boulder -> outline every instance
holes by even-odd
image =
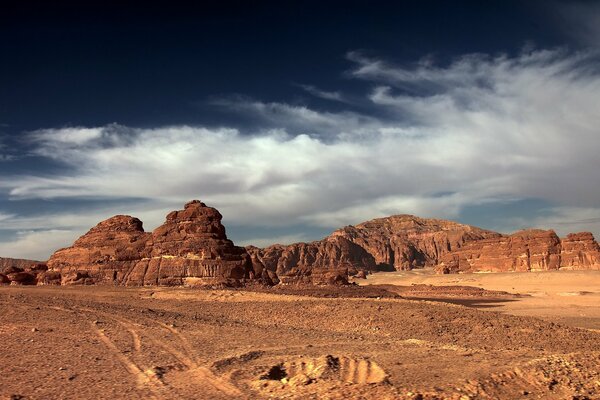
[[[364,270],[359,270],[354,277],[356,279],[367,279],[368,272]]]
[[[13,272],[15,273],[10,273],[6,275],[9,280],[11,285],[34,285],[37,283],[36,279],[36,275],[29,272]]]
[[[62,281],[62,276],[60,272],[54,271],[45,271],[38,274],[36,279],[38,285],[61,285]]]

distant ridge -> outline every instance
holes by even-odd
[[[134,286],[160,285],[173,286],[235,286],[251,284],[347,284],[350,276],[364,277],[372,272],[433,267],[439,273],[534,271],[566,269],[600,269],[600,247],[590,232],[583,232],[569,235],[561,240],[553,230],[530,229],[506,235],[472,226],[442,219],[428,219],[404,214],[370,220],[338,229],[322,240],[286,245],[275,244],[264,248],[236,246],[227,238],[219,211],[195,199],[186,204],[183,210],[173,211],[167,215],[165,223],[152,232],[145,232],[140,220],[132,216],[117,215],[99,223],[69,247],[55,251],[45,266],[36,261],[0,258],[0,283],[23,284],[104,284]]]

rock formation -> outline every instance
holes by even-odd
[[[34,285],[38,283],[38,279],[46,272],[47,268],[45,264],[30,260],[16,260],[20,262],[12,264],[8,263],[0,270],[0,284],[23,285]],[[23,268],[15,265],[28,265]]]
[[[449,252],[460,248],[466,243],[487,238],[496,238],[501,236],[500,234],[471,226],[443,220],[421,218],[410,215],[396,215],[389,217],[376,219],[353,226],[348,226],[334,232],[331,236],[345,238],[363,248],[374,257],[379,269],[384,270],[407,270],[437,265],[440,257]]]
[[[50,271],[60,272],[63,277],[63,283],[127,283],[130,273],[141,260],[150,257],[152,235],[144,231],[141,220],[130,216],[118,215],[101,222],[81,237],[70,247],[56,251],[47,262]]]
[[[25,285],[36,285],[38,275],[46,270],[46,266],[38,261],[24,259],[0,258],[0,284]]]
[[[0,257],[0,273],[5,273],[6,269],[14,267],[24,269],[32,265],[40,263],[40,261],[30,260],[26,259],[22,259],[6,258]]]
[[[561,240],[553,230],[544,230],[533,229],[520,231],[508,236],[479,240],[468,244],[459,249],[449,253],[440,259],[440,263],[436,268],[439,273],[538,271],[565,269],[600,269],[600,250],[592,234],[588,232],[572,234]]]
[[[439,258],[450,251],[460,248],[463,244],[476,240],[502,236],[497,233],[449,221],[419,218],[411,215],[398,215],[385,218],[376,219],[353,226],[348,226],[336,231],[323,240],[309,243],[297,243],[289,245],[274,245],[261,249],[250,246],[246,248],[252,259],[254,271],[266,271],[274,282],[289,283],[293,282],[324,283],[344,282],[348,276],[356,275],[365,276],[369,271],[410,269],[437,265]]]
[[[366,277],[369,273],[382,270],[403,270],[435,266],[439,273],[531,271],[566,269],[600,269],[600,248],[591,233],[570,234],[562,240],[551,230],[524,230],[508,236],[455,222],[404,215],[376,219],[337,230],[323,240],[289,245],[273,245],[262,249],[251,246],[244,248],[236,246],[227,238],[221,214],[197,199],[186,204],[183,210],[173,211],[167,215],[165,223],[151,232],[145,232],[141,221],[135,217],[118,215],[101,222],[67,248],[56,251],[45,265],[27,260],[0,259],[0,284],[107,284],[136,286],[145,285],[206,285],[229,286],[257,282],[266,284],[289,283],[333,284],[348,283],[348,276]]]
[[[561,269],[582,270],[591,269],[600,270],[600,247],[594,238],[593,234],[589,232],[571,233],[561,240]]]
[[[59,250],[52,255],[48,262],[49,271],[61,273],[63,283],[109,283],[121,285],[234,285],[250,278],[251,268],[250,259],[244,248],[235,246],[226,236],[225,229],[221,223],[222,215],[216,210],[196,200],[186,204],[184,210],[174,211],[167,215],[166,222],[151,233],[144,232],[141,221],[134,217],[119,215],[102,222],[78,239],[71,247]]]
[[[317,284],[347,283],[347,277],[362,271],[376,271],[376,264],[374,258],[363,248],[340,236],[332,236],[322,240],[309,243],[299,243],[288,245],[275,245],[262,249],[250,246],[246,249],[251,256],[254,271],[259,272],[266,271],[271,280],[275,283],[294,283],[301,282]]]

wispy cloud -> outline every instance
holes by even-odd
[[[328,100],[341,102],[345,102],[346,100],[342,93],[338,91],[328,91],[322,90],[312,85],[298,84],[297,86],[301,88],[308,93],[316,97]]]
[[[555,222],[564,210],[588,210],[593,219],[600,200],[599,149],[600,64],[594,52],[569,52],[561,49],[530,51],[516,57],[468,55],[442,66],[425,61],[406,67],[356,53],[348,54],[354,65],[350,75],[373,85],[363,96],[363,102],[372,104],[369,113],[353,110],[331,111],[284,103],[241,98],[221,99],[214,103],[233,113],[253,116],[259,129],[172,126],[144,129],[116,125],[38,130],[29,134],[33,153],[64,164],[69,172],[50,176],[38,175],[0,176],[0,189],[10,192],[11,199],[71,197],[145,198],[156,204],[156,216],[191,198],[200,198],[219,208],[233,225],[283,226],[298,223],[333,228],[379,216],[401,213],[454,218],[467,206],[509,198],[538,198],[557,207],[546,220]],[[546,224],[532,217],[531,224]],[[48,230],[58,224],[43,224]],[[14,229],[24,227],[13,221]]]
[[[54,230],[36,231],[19,231],[15,240],[4,242],[0,242],[0,254],[9,257],[21,258],[39,260],[43,261],[47,259],[49,255],[49,249],[55,250],[65,246],[73,241],[76,237],[73,232],[53,229]]]
[[[550,7],[546,7],[546,11],[551,14],[555,21],[555,25],[562,28],[564,34],[568,35],[583,46],[596,48],[600,48],[600,3],[593,1],[584,1],[558,1],[550,3]]]

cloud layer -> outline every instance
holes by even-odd
[[[537,198],[553,205],[547,221],[584,215],[588,221],[580,227],[600,233],[600,223],[596,218],[600,196],[599,156],[600,144],[600,71],[597,53],[587,52],[574,53],[559,49],[527,52],[512,58],[507,56],[466,55],[445,66],[424,61],[408,66],[399,66],[355,52],[347,55],[353,66],[348,75],[371,86],[358,103],[340,111],[320,110],[308,106],[243,99],[216,100],[215,105],[257,121],[252,129],[173,126],[143,129],[117,125],[44,129],[27,134],[30,152],[64,165],[66,173],[0,176],[0,190],[6,191],[12,200],[47,198],[148,198],[145,223],[150,229],[161,222],[166,210],[197,197],[220,209],[230,224],[262,227],[300,224],[330,228],[396,213],[411,213],[427,217],[457,218],[466,207],[516,199]],[[1,226],[24,230],[17,243],[1,245],[0,250],[14,256],[40,256],[54,249],[33,237],[28,248],[24,241],[35,224],[24,216],[8,215]],[[58,237],[54,231],[66,229],[75,236],[97,222],[102,210],[82,217],[67,214],[37,217],[47,236]],[[326,92],[305,84],[304,91],[332,100],[344,99],[343,91]],[[532,217],[531,223],[543,226],[546,222]]]

